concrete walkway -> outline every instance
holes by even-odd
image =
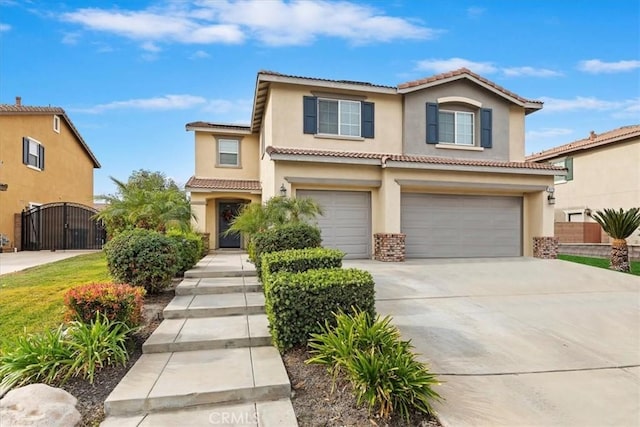
[[[290,399],[291,389],[287,373],[278,351],[272,346],[264,306],[264,298],[252,264],[248,263],[246,255],[235,253],[219,253],[206,256],[195,268],[187,272],[184,279],[176,288],[176,296],[164,310],[164,320],[143,345],[143,354],[105,401],[106,418],[102,427],[201,425],[247,426],[264,427],[298,426]]]
[[[27,251],[4,253],[0,253],[0,275],[10,273],[45,264],[85,254],[96,252],[95,250],[69,250],[65,251]]]

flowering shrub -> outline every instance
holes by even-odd
[[[143,299],[146,292],[142,287],[133,287],[127,284],[93,283],[72,288],[65,295],[65,304],[67,308],[67,320],[77,320],[89,324],[94,320],[97,312],[101,313],[110,321],[119,321],[131,327],[138,326],[142,320]]]

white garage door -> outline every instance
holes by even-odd
[[[466,257],[497,257],[522,255],[522,197],[468,196],[402,193],[401,220],[402,232],[406,234],[406,257],[421,258]]]
[[[321,231],[324,247],[340,249],[347,253],[346,258],[371,258],[371,224],[370,193],[357,191],[332,191],[310,190],[298,190],[295,196],[312,198],[322,206],[325,215],[317,217],[317,222]]]

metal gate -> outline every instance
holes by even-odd
[[[90,207],[75,203],[66,203],[53,203],[35,207],[22,212],[22,228],[21,232],[22,250],[29,250],[33,251],[42,250],[93,249],[102,249],[106,239],[106,230],[102,222],[93,218],[98,211]]]

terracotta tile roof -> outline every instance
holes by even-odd
[[[240,191],[261,191],[260,181],[256,180],[245,180],[223,179],[205,178],[191,177],[186,184],[185,187],[193,189],[200,189]]]
[[[192,122],[186,124],[186,128],[207,128],[224,130],[225,129],[248,131],[251,129],[249,125],[230,124],[220,123],[215,123],[200,121]]]
[[[368,159],[379,159],[382,164],[391,161],[414,163],[435,164],[461,166],[492,167],[543,170],[564,170],[563,168],[555,167],[549,164],[544,163],[524,162],[507,162],[484,160],[472,160],[440,157],[375,153],[350,152],[342,151],[319,150],[277,147],[269,146],[266,150],[269,155],[273,154],[307,156],[317,156],[343,158]]]
[[[398,89],[406,89],[451,78],[466,75],[470,76],[478,80],[502,93],[523,103],[534,103],[542,105],[544,102],[533,100],[528,100],[481,76],[473,72],[466,68],[461,68],[456,70],[413,81],[406,82],[398,85]]]
[[[289,75],[273,71],[266,70],[262,70],[257,74],[277,76],[288,78],[302,79],[307,80],[320,81],[334,83],[348,84],[365,86],[372,87],[378,87],[382,88],[395,89],[395,87],[393,86],[382,85],[359,81],[347,80],[340,80],[320,78],[300,76],[294,75]]]
[[[57,107],[50,107],[32,106],[9,104],[0,104],[0,115],[27,114],[43,114],[60,115],[64,119],[94,164],[94,168],[100,168],[101,166],[99,162],[73,123],[67,115],[64,109]]]
[[[540,161],[569,154],[578,151],[585,150],[634,138],[640,137],[640,125],[631,125],[618,128],[598,135],[592,132],[589,137],[556,147],[537,153],[527,156],[527,161]]]

